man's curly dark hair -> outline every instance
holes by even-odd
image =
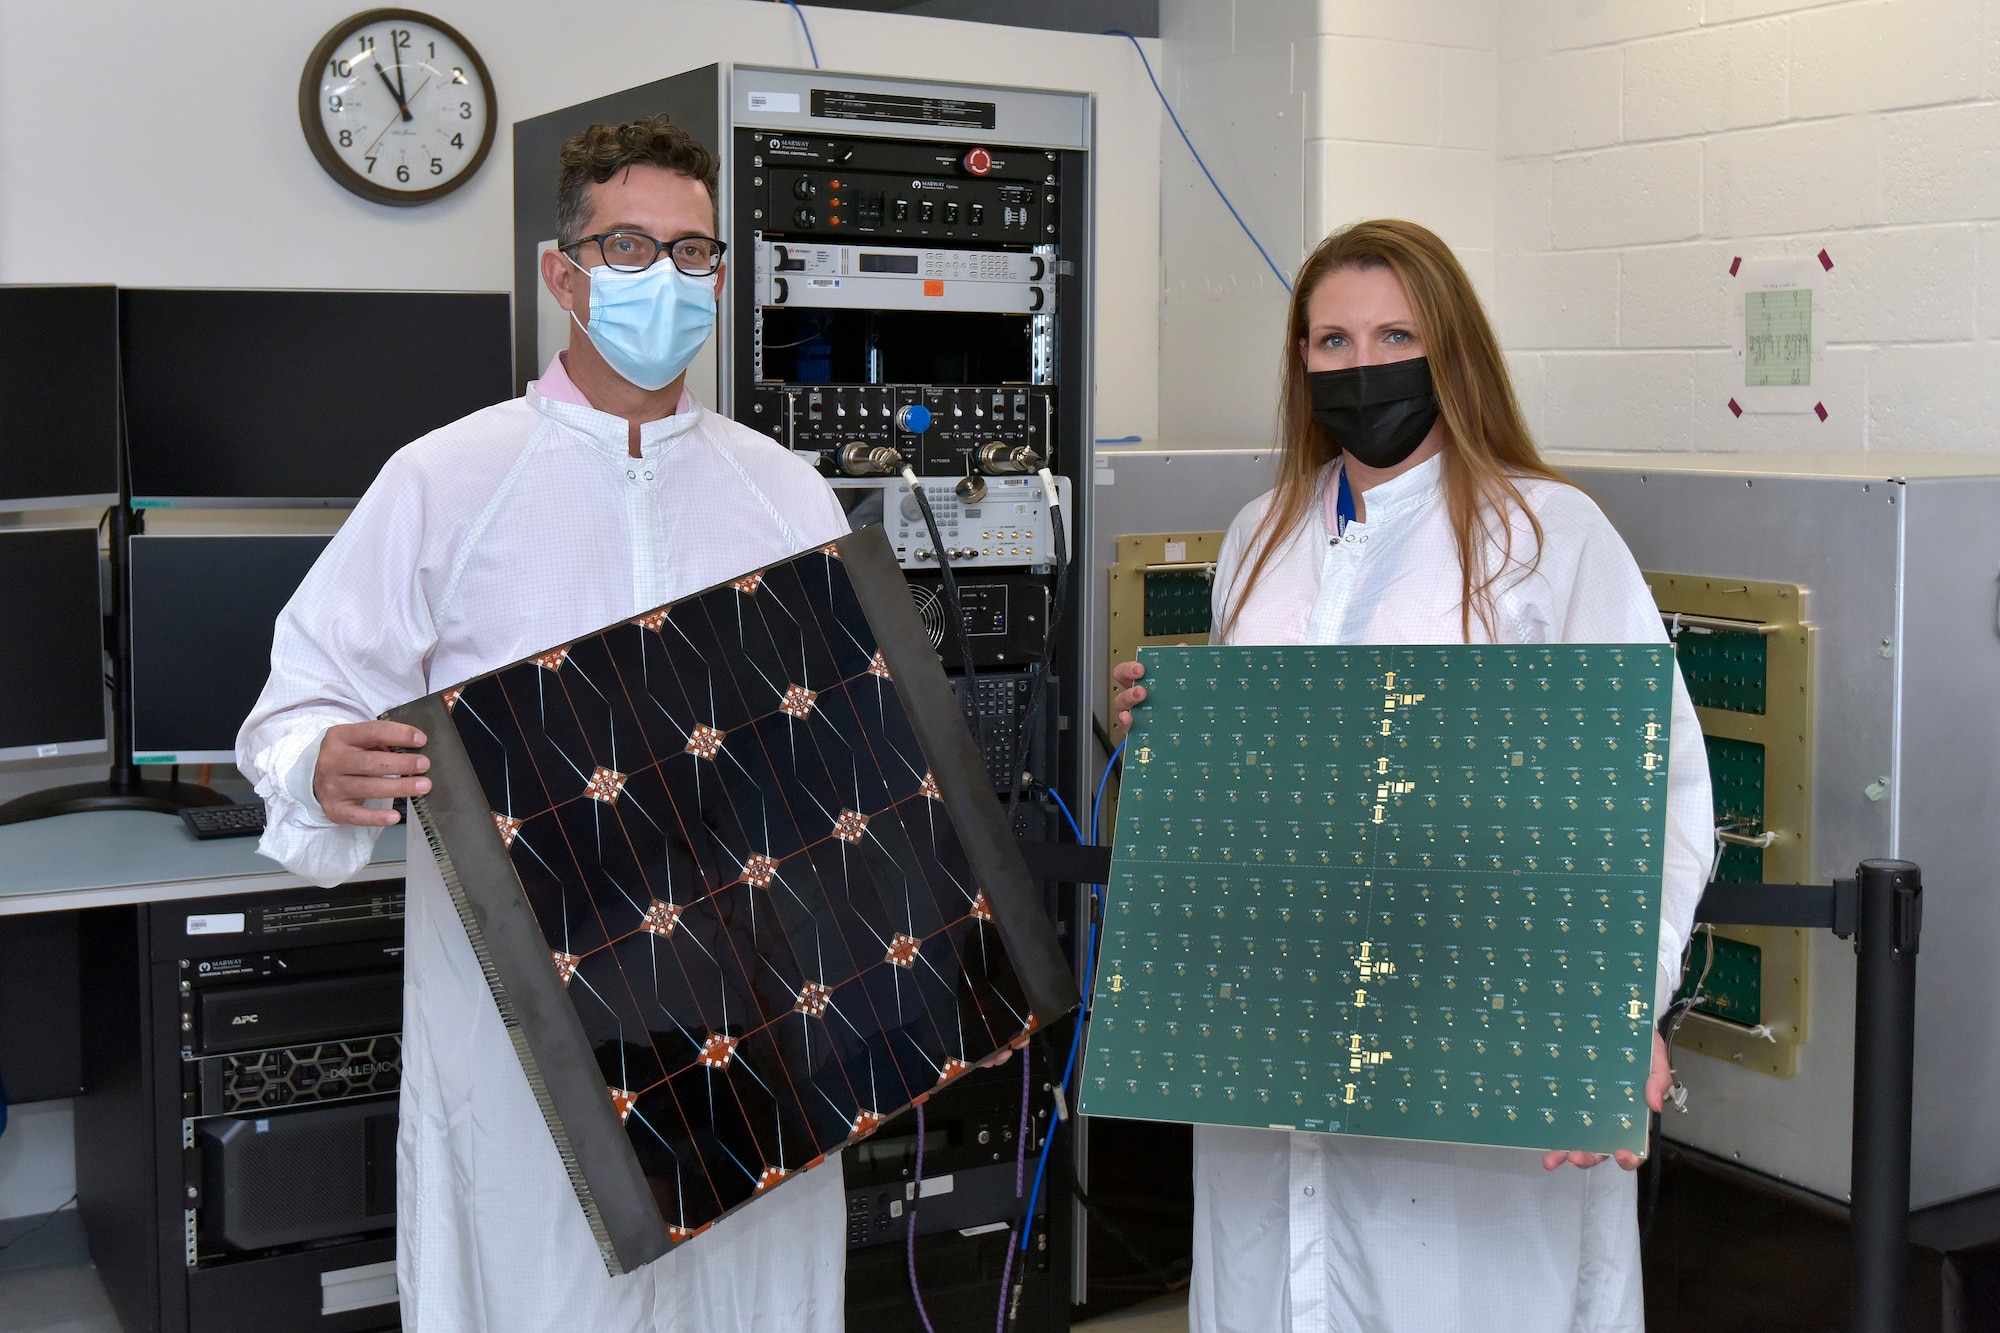
[[[633,165],[655,166],[685,175],[705,185],[715,211],[718,186],[718,164],[710,150],[663,113],[614,126],[596,123],[563,143],[559,156],[557,241],[566,246],[581,238],[591,210],[589,185],[604,183]]]

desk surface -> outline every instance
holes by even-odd
[[[0,827],[0,915],[157,901],[191,896],[266,891],[304,886],[305,882],[257,852],[255,837],[196,841],[178,816],[136,811],[105,811],[67,815]],[[370,864],[356,879],[394,878],[404,873],[405,827],[398,825],[384,831]]]

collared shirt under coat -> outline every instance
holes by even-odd
[[[283,612],[276,627],[271,679],[238,739],[238,763],[267,803],[267,830],[259,850],[316,884],[345,881],[365,864],[379,831],[328,823],[311,793],[312,764],[327,726],[373,719],[383,711],[845,534],[840,505],[816,473],[769,440],[684,398],[680,414],[641,426],[640,458],[628,456],[628,423],[583,403],[556,362],[525,397],[493,406],[428,435],[394,455]],[[402,1084],[398,1152],[398,1273],[404,1327],[419,1333],[506,1333],[565,1328],[603,1333],[837,1330],[842,1326],[846,1205],[838,1155],[635,1274],[609,1278],[436,864],[413,831],[408,863]]]
[[[1539,1152],[1199,1125],[1195,1131],[1195,1228],[1190,1316],[1195,1333],[1586,1333],[1635,1333],[1644,1326],[1633,1176],[1612,1164],[1544,1172]],[[1337,471],[1324,471],[1320,496],[1274,555],[1226,639],[1234,645],[1461,643],[1461,575],[1436,458],[1366,491],[1365,517],[1334,536],[1325,503]],[[1664,642],[1663,625],[1629,550],[1592,500],[1575,488],[1537,478],[1516,482],[1543,527],[1544,541],[1531,571],[1512,564],[1499,586],[1492,632],[1472,619],[1475,643]],[[1667,835],[1656,1004],[1670,998],[1714,848],[1709,781],[1700,726],[1677,672],[1669,756]],[[1266,494],[1237,515],[1220,552],[1213,598],[1218,625],[1246,569],[1246,549],[1272,498]],[[1515,560],[1534,558],[1535,533],[1518,513],[1512,523]]]

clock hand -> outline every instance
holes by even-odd
[[[407,99],[397,86],[391,84],[388,75],[378,61],[373,62],[375,71],[381,79],[386,89],[396,99],[403,121],[412,121],[413,117],[408,108]],[[397,72],[400,80],[400,66]]]
[[[380,140],[396,123],[393,117],[386,123],[384,128],[364,151],[363,157],[371,154]],[[415,93],[411,94],[411,100],[422,92],[431,80],[428,76]],[[405,104],[404,115],[408,118],[407,104]]]
[[[399,96],[401,100],[406,118],[409,117],[408,105],[409,101],[399,53],[396,57],[395,69]]]

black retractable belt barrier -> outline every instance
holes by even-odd
[[[1695,918],[1711,924],[1826,928],[1843,938],[1854,937],[1857,959],[1850,1210],[1852,1255],[1851,1326],[1858,1333],[1895,1333],[1902,1329],[1908,1246],[1916,960],[1921,924],[1922,884],[1918,866],[1902,860],[1874,859],[1861,862],[1854,878],[1824,885],[1709,884]]]
[[[1921,872],[1916,865],[1902,860],[1872,859],[1861,862],[1854,877],[1826,885],[1708,884],[1695,918],[1707,924],[1829,929],[1842,938],[1854,938],[1857,958],[1850,1211],[1852,1256],[1851,1326],[1855,1333],[1898,1333],[1902,1329],[1908,1246],[1916,964],[1922,912]],[[1110,877],[1111,847],[1021,842],[1031,876],[1060,882],[1105,883]]]

